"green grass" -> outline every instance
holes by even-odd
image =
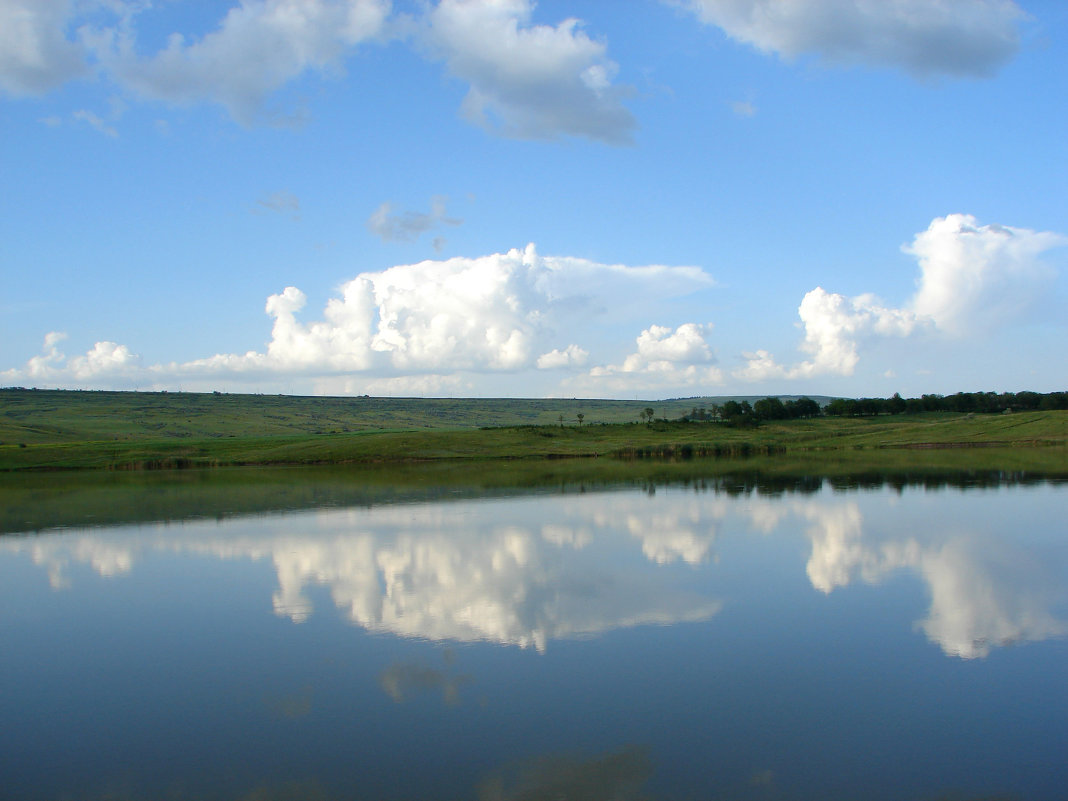
[[[577,425],[577,414],[584,414],[584,424],[635,422],[646,407],[654,409],[655,416],[673,419],[696,408],[708,407],[725,399],[711,397],[663,401],[576,399],[452,399],[287,396],[234,394],[104,392],[0,389],[0,443],[50,443],[80,440],[176,439],[227,437],[251,437],[438,429],[465,429],[521,425],[546,425]]]
[[[1053,460],[1064,460],[1068,431],[1068,411],[1026,412],[1002,415],[969,415],[945,413],[869,418],[825,418],[768,423],[754,428],[733,428],[720,423],[632,422],[646,406],[668,415],[674,403],[681,414],[712,400],[660,401],[328,398],[240,395],[35,391],[4,390],[0,392],[0,470],[150,468],[253,465],[290,465],[606,457],[639,458],[773,453],[810,458],[826,452],[866,451],[870,456],[881,451],[955,447],[1050,448]],[[577,409],[584,409],[585,425],[577,426]]]

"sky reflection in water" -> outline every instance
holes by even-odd
[[[1068,780],[1061,758],[1068,735],[1068,694],[1064,687],[1068,550],[1062,518],[1065,484],[976,491],[877,491],[739,496],[680,488],[373,506],[229,520],[66,531],[0,538],[0,666],[9,680],[3,699],[0,769],[15,798],[154,797],[165,787],[172,797],[692,798],[981,797],[998,792],[1053,799]]]

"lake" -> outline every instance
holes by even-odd
[[[772,481],[718,477],[596,485],[571,482],[488,492],[443,486],[394,494],[351,477],[348,494],[303,487],[298,502],[217,504],[235,489],[204,475],[125,480],[120,494],[45,477],[7,504],[0,547],[0,797],[4,799],[777,799],[1064,799],[1068,784],[1068,481],[994,476],[900,480],[805,477]],[[123,514],[131,496],[146,499],[136,513]]]

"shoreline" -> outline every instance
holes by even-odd
[[[771,423],[756,428],[732,429],[722,424],[609,424],[578,427],[528,426],[483,429],[371,432],[275,437],[240,437],[86,440],[0,445],[0,472],[87,470],[160,470],[264,466],[387,465],[521,461],[545,462],[574,459],[590,461],[713,460],[769,456],[820,461],[837,453],[863,454],[876,463],[893,453],[903,454],[930,451],[1048,451],[1051,456],[1061,455],[1068,466],[1068,412],[1027,413],[1017,437],[1008,439],[996,419],[949,415],[937,421],[825,419]]]

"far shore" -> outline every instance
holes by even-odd
[[[1064,460],[1068,443],[1068,410],[1056,410],[990,414],[938,412],[857,417],[817,417],[739,425],[719,420],[670,419],[646,415],[645,402],[657,413],[676,413],[703,399],[656,402],[599,401],[451,400],[330,399],[186,394],[36,392],[25,390],[0,395],[0,471],[161,469],[242,466],[278,466],[573,459],[612,460],[731,458],[760,455],[819,460],[832,453],[864,453],[869,460],[901,459],[919,450],[976,449],[975,460],[990,461],[977,451],[1042,450],[1044,462]]]

